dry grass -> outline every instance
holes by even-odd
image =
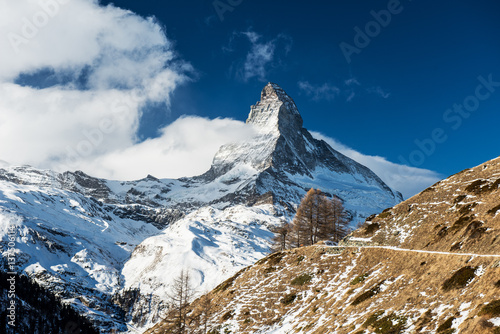
[[[370,223],[352,233],[353,237],[372,237],[373,243],[404,248],[443,251],[467,252],[481,254],[500,254],[500,202],[500,157],[477,167],[466,170],[436,184],[427,190],[373,218]],[[400,238],[407,233],[407,237]],[[434,230],[436,226],[440,227]]]
[[[302,333],[333,333],[344,334],[365,331],[369,333],[383,333],[387,327],[389,333],[395,333],[414,324],[415,328],[426,329],[423,333],[436,333],[439,326],[458,313],[463,303],[471,303],[468,317],[460,327],[460,333],[480,333],[479,312],[489,302],[500,299],[499,290],[493,287],[500,276],[500,268],[496,266],[498,259],[421,253],[396,251],[388,249],[345,247],[340,255],[331,254],[331,248],[323,246],[313,246],[283,252],[276,270],[264,276],[264,272],[269,265],[268,258],[246,270],[231,281],[231,289],[220,289],[209,294],[213,301],[214,313],[210,321],[213,327],[238,324],[232,333],[252,333],[267,326],[282,326],[283,321],[293,321],[310,326]],[[484,273],[462,288],[450,290],[443,295],[442,285],[464,267],[476,268],[480,266],[486,269]],[[291,285],[292,280],[304,274],[315,272],[314,278],[309,284]],[[353,301],[374,287],[378,292],[356,305]],[[432,311],[439,305],[447,305],[447,310],[439,315]],[[369,322],[374,310],[392,310],[378,315]],[[233,311],[230,319],[222,320],[229,311]],[[349,325],[345,325],[346,319],[355,319]],[[300,256],[308,259],[298,263]],[[350,282],[362,281],[354,286]],[[161,324],[155,328],[161,330]],[[192,309],[197,309],[196,302]],[[421,309],[430,310],[422,313]],[[365,276],[364,281],[359,278]]]

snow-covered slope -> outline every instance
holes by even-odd
[[[256,128],[256,137],[249,142],[224,145],[218,152],[209,171],[200,176],[175,180],[147,177],[141,180],[122,182],[94,178],[81,172],[56,173],[24,166],[0,168],[0,225],[1,251],[6,259],[9,227],[16,226],[15,250],[17,270],[28,274],[60,295],[64,300],[96,322],[104,331],[144,329],[158,321],[167,307],[167,297],[172,280],[184,268],[190,268],[199,295],[268,253],[272,234],[269,228],[290,220],[302,197],[309,188],[314,187],[341,198],[352,216],[353,225],[368,216],[401,201],[400,194],[390,189],[370,170],[337,152],[324,142],[314,139],[302,125],[302,119],[293,100],[276,84],[268,84],[263,90],[260,101],[252,108],[247,122]]]
[[[164,211],[135,203],[130,205],[104,203],[81,193],[64,189],[62,179],[68,176],[26,167],[3,170],[2,174],[17,178],[19,183],[0,181],[0,232],[2,236],[2,252],[5,259],[8,251],[7,238],[9,228],[16,227],[16,264],[18,272],[25,272],[58,294],[81,312],[97,322],[103,330],[126,330],[124,323],[133,318],[133,326],[151,326],[166,309],[170,282],[183,269],[191,269],[198,294],[207,291],[242,268],[253,263],[268,253],[272,234],[268,228],[282,222],[272,205],[264,205],[257,207],[234,206],[221,210],[207,206],[199,209],[161,230],[154,226],[155,220],[154,213],[161,217]],[[120,300],[133,289],[138,289],[134,305],[126,309],[128,316],[124,316]]]

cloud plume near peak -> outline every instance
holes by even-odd
[[[46,0],[42,1],[0,1],[0,34],[7,37],[0,40],[0,159],[14,165],[26,164],[60,171],[80,169],[97,176],[126,179],[140,178],[156,172],[158,177],[175,177],[202,172],[219,146],[228,141],[237,140],[249,132],[238,122],[230,120],[209,120],[191,117],[183,118],[160,130],[160,137],[140,143],[136,137],[143,108],[150,103],[163,103],[167,112],[172,93],[180,85],[190,80],[189,76],[194,72],[190,65],[178,59],[160,24],[153,18],[145,18],[112,5],[102,6],[96,0]],[[190,153],[191,160],[181,155]],[[52,80],[47,83],[47,75]]]
[[[333,148],[339,152],[372,170],[376,174],[391,188],[402,193],[405,199],[409,198],[423,190],[442,179],[444,177],[436,172],[430,170],[402,165],[390,162],[385,157],[366,155],[346,146],[338,141],[334,139],[317,132],[311,132],[314,138],[325,141]]]

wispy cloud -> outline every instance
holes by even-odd
[[[367,92],[370,93],[375,94],[385,99],[389,98],[391,94],[383,90],[380,86],[375,86],[377,87],[373,87],[367,88]]]
[[[346,102],[351,102],[356,98],[368,94],[373,94],[385,99],[389,98],[391,94],[385,91],[379,86],[364,88],[360,81],[356,77],[352,77],[343,81],[341,84],[337,85],[330,83],[316,84],[312,84],[308,81],[299,81],[298,84],[299,89],[306,95],[315,101],[326,100],[333,100],[339,97],[343,97]]]
[[[359,86],[361,85],[359,81],[355,78],[353,77],[351,78],[350,78],[346,80],[345,81],[345,85],[349,87],[352,86]]]
[[[279,65],[282,57],[286,56],[291,49],[293,43],[292,38],[284,34],[280,34],[273,39],[267,40],[261,35],[250,29],[244,32],[235,32],[231,38],[228,46],[223,47],[223,52],[233,53],[235,50],[233,43],[237,38],[243,37],[250,43],[250,47],[246,54],[245,58],[236,62],[232,67],[237,78],[246,82],[254,78],[262,82],[269,81],[268,72],[273,68]]]
[[[355,98],[356,94],[354,91],[351,90],[346,92],[347,97],[346,98],[346,102],[350,102]]]
[[[303,92],[309,97],[310,97],[315,101],[319,101],[324,99],[327,100],[332,100],[336,98],[340,93],[340,89],[337,87],[328,83],[325,83],[321,85],[313,85],[307,81],[299,81],[298,83],[299,89]]]
[[[328,143],[331,147],[361,164],[369,168],[383,180],[387,185],[393,189],[401,192],[405,198],[409,198],[430,186],[443,178],[443,176],[436,172],[431,170],[407,166],[390,162],[385,157],[367,155],[359,152],[345,145],[334,139],[317,132],[311,132],[313,136],[317,139],[323,140]]]

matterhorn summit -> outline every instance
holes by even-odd
[[[292,98],[277,84],[269,83],[264,88],[261,94],[261,100],[251,107],[247,122],[255,127],[258,135],[249,142],[225,145],[216,154],[211,169],[203,176],[210,182],[222,177],[235,174],[234,182],[244,179],[252,182],[245,182],[233,193],[234,197],[250,205],[263,197],[275,204],[283,204],[290,208],[298,203],[307,190],[314,187],[341,198],[352,215],[353,221],[360,221],[373,213],[396,204],[402,200],[401,194],[392,190],[376,175],[366,167],[334,150],[326,142],[313,138],[307,129],[303,128],[303,120]]]
[[[261,100],[251,107],[251,110],[247,120],[247,123],[255,125],[257,129],[263,132],[273,132],[280,133],[299,130],[302,128],[303,121],[292,98],[288,96],[284,90],[276,84],[270,83],[263,88],[261,95]]]
[[[349,212],[352,226],[368,217],[400,202],[402,198],[369,169],[336,151],[323,141],[315,139],[303,125],[303,120],[293,99],[278,85],[269,82],[262,91],[260,101],[250,108],[247,124],[255,129],[255,136],[251,140],[223,145],[216,154],[209,170],[201,176],[177,179],[159,179],[151,176],[135,181],[116,181],[94,178],[81,171],[60,173],[29,167],[0,166],[0,244],[5,260],[7,250],[16,254],[18,273],[26,275],[56,294],[62,301],[90,320],[104,332],[134,332],[150,327],[162,318],[168,307],[168,297],[173,280],[183,268],[190,268],[198,293],[210,290],[240,270],[269,254],[273,235],[272,228],[292,219],[302,197],[311,187],[318,188],[330,196],[337,196]],[[8,247],[8,229],[15,225],[17,236],[14,250]]]

